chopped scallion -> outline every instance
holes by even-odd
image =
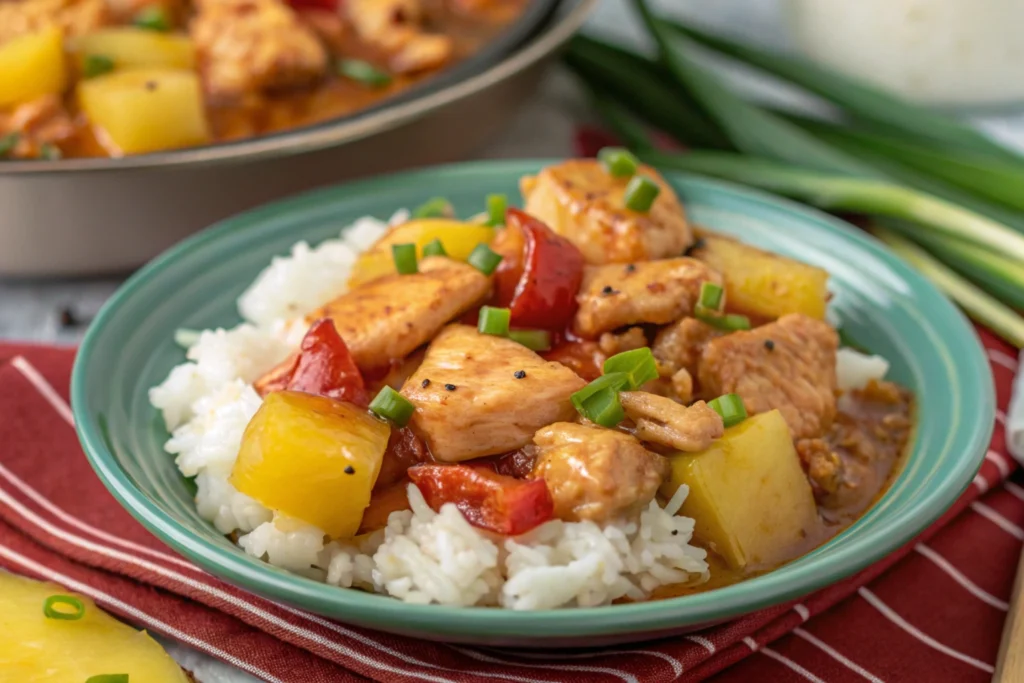
[[[202,331],[184,328],[179,328],[175,330],[173,338],[175,343],[179,346],[186,349],[190,348],[197,343],[201,335]]]
[[[606,171],[613,177],[631,177],[636,173],[639,163],[636,157],[626,149],[619,147],[605,147],[600,150],[597,157]]]
[[[454,208],[450,202],[444,197],[435,197],[422,204],[413,212],[412,217],[416,219],[433,218],[453,218],[455,215]]]
[[[657,364],[649,347],[643,347],[617,354],[607,359],[603,366],[604,377],[616,373],[624,373],[628,378],[627,390],[637,390],[645,383],[658,377]]]
[[[702,283],[699,295],[699,306],[710,311],[721,311],[723,306],[724,292],[723,287],[717,284],[709,282]]]
[[[727,428],[738,424],[747,418],[747,413],[743,402],[740,396],[733,393],[723,395],[708,402],[708,406],[714,410],[722,417],[724,425]]]
[[[591,397],[602,390],[609,389],[617,392],[625,388],[629,385],[629,376],[625,373],[614,372],[616,373],[605,374],[597,378],[581,389],[571,395],[571,400],[576,409],[582,413],[584,402]]]
[[[578,407],[579,412],[586,418],[595,423],[608,428],[614,427],[624,420],[625,414],[621,405],[618,392],[611,388],[606,388],[593,394],[583,401],[582,405]]]
[[[478,320],[478,331],[482,334],[505,337],[509,336],[510,313],[510,309],[506,308],[498,308],[487,306],[483,306],[480,310]]]
[[[149,6],[138,12],[134,17],[133,22],[136,27],[153,31],[166,32],[172,28],[170,19],[164,9],[158,6]]]
[[[43,160],[58,160],[62,158],[62,152],[60,148],[50,143],[44,143],[40,146],[39,153],[39,158]]]
[[[507,334],[510,339],[536,352],[545,351],[551,349],[551,333],[545,330],[512,330]]]
[[[416,250],[416,245],[411,243],[404,244],[396,244],[392,246],[393,257],[397,271],[401,274],[413,274],[418,272],[418,268]]]
[[[700,306],[696,306],[694,314],[695,318],[717,329],[725,331],[734,331],[747,330],[751,329],[751,323],[747,316],[736,314],[728,314],[722,315],[717,312],[707,310]]]
[[[113,59],[105,55],[99,54],[87,54],[84,59],[82,69],[82,74],[85,79],[92,78],[111,72],[115,67],[115,63]]]
[[[44,601],[43,608],[44,615],[48,618],[60,620],[77,620],[82,618],[85,613],[85,607],[83,603],[79,598],[68,595],[57,594],[50,596]]]
[[[17,132],[13,132],[0,137],[0,158],[5,157],[12,153],[20,140],[20,134]]]
[[[86,683],[130,683],[129,678],[129,674],[125,673],[120,673],[118,674],[102,674],[89,677],[86,681]]]
[[[372,87],[383,87],[389,85],[392,80],[391,75],[366,61],[355,59],[344,59],[338,61],[336,66],[338,74]]]
[[[423,247],[422,254],[424,258],[431,256],[446,256],[448,255],[440,239],[436,238]]]
[[[506,194],[491,194],[487,196],[486,202],[488,218],[487,225],[492,226],[500,226],[505,224],[505,216],[508,206],[508,199]]]
[[[485,275],[491,275],[502,260],[502,256],[491,250],[486,243],[480,243],[469,255],[467,262]]]
[[[384,386],[369,405],[369,410],[381,417],[390,421],[399,427],[404,427],[409,421],[415,411],[415,405],[390,386]]]
[[[644,213],[649,211],[661,190],[657,183],[645,176],[635,175],[630,181],[625,190],[625,206],[630,209],[637,212]]]

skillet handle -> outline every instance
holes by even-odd
[[[1002,636],[993,683],[1024,683],[1024,549],[1019,562],[1013,591]]]

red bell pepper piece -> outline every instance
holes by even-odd
[[[350,402],[363,407],[368,406],[369,400],[363,378],[344,341],[338,333],[331,319],[326,318],[315,321],[308,330],[301,343],[299,352],[256,382],[257,391],[263,396],[274,391],[289,390],[324,396],[337,400]]]
[[[603,364],[607,357],[601,350],[598,343],[593,341],[566,340],[557,344],[549,351],[541,354],[546,360],[558,362],[568,367],[585,380],[591,381],[603,375]]]
[[[393,427],[389,439],[382,461],[380,470],[374,487],[374,491],[387,487],[395,482],[406,478],[406,473],[409,468],[420,463],[433,460],[426,446],[408,427],[400,428]]]
[[[521,231],[524,244],[521,258],[505,258],[496,271],[495,286],[497,305],[510,307],[511,323],[514,327],[562,330],[569,326],[577,307],[576,297],[582,281],[584,261],[582,254],[570,241],[558,235],[542,222],[518,209],[509,208],[506,215],[506,230]],[[508,247],[513,247],[515,237],[510,236],[506,239]]]
[[[287,0],[287,4],[296,10],[325,10],[333,13],[337,12],[343,3],[342,0]]]
[[[542,479],[522,480],[497,474],[489,467],[473,467],[465,465],[440,465],[430,464],[413,467],[408,470],[409,477],[417,486],[432,509],[438,510],[446,503],[453,503],[472,525],[501,534],[513,536],[524,533],[553,518],[554,505],[546,484]]]

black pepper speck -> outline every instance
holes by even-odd
[[[427,388],[430,384],[431,383],[429,379],[424,379],[421,384],[422,389],[423,388]]]
[[[705,238],[699,238],[684,251],[684,256],[691,256],[693,252],[702,248],[705,246]]]
[[[602,294],[605,295],[611,295],[617,293],[615,289],[612,286],[608,285],[602,289]]]
[[[678,530],[672,530],[671,534],[674,536],[679,534]]]
[[[526,372],[523,370],[518,370],[514,373],[514,377],[518,379],[522,379],[526,377]]]
[[[444,385],[444,388],[448,391],[454,391],[457,389],[456,385],[448,383]]]
[[[628,273],[632,273],[636,271],[636,265],[634,264],[629,264],[625,267],[625,271]]]
[[[355,470],[353,466],[349,465],[344,469],[345,474],[351,475],[355,473]]]
[[[770,351],[774,350],[775,346],[775,344],[773,340],[769,339],[764,341],[764,347],[769,351]]]

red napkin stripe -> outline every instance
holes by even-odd
[[[530,652],[447,646],[345,626],[238,591],[171,553],[122,511],[93,477],[77,448],[63,391],[71,361],[69,352],[19,347],[22,357],[0,368],[0,410],[13,417],[0,426],[0,443],[9,444],[0,457],[0,565],[33,575],[33,570],[12,556],[11,535],[33,547],[34,555],[15,549],[19,557],[36,557],[34,568],[57,572],[95,590],[105,590],[111,580],[132,588],[121,602],[138,606],[140,596],[154,592],[191,608],[189,620],[172,621],[168,611],[149,611],[149,616],[195,636],[196,613],[214,615],[271,641],[258,650],[287,665],[282,673],[263,665],[263,679],[290,681],[347,680],[334,673],[326,680],[315,666],[343,667],[373,680],[655,681],[702,680],[717,673],[716,680],[872,680],[857,669],[888,680],[922,680],[911,675],[901,677],[881,652],[918,653],[939,672],[934,680],[987,680],[1004,612],[999,607],[1008,597],[1024,521],[1024,490],[1012,483],[977,501],[979,494],[998,485],[1011,469],[1000,428],[975,483],[954,508],[924,536],[936,534],[926,547],[912,544],[856,576],[789,605],[779,606],[697,634],[591,652]],[[944,584],[943,601],[956,599],[983,637],[964,643],[961,622],[937,631],[938,620],[926,609],[918,615],[903,601],[900,586],[920,584],[925,592]],[[986,335],[1001,407],[1007,405],[1015,360],[1011,349]],[[957,553],[968,531],[988,544],[967,556]],[[222,637],[212,634],[204,649],[231,653]],[[1005,566],[999,574],[977,558],[999,556]],[[888,648],[879,648],[878,633],[887,633]],[[128,619],[145,621],[101,602]],[[930,595],[916,598],[927,609]],[[845,615],[836,629],[835,614]],[[39,467],[54,460],[56,467]]]

